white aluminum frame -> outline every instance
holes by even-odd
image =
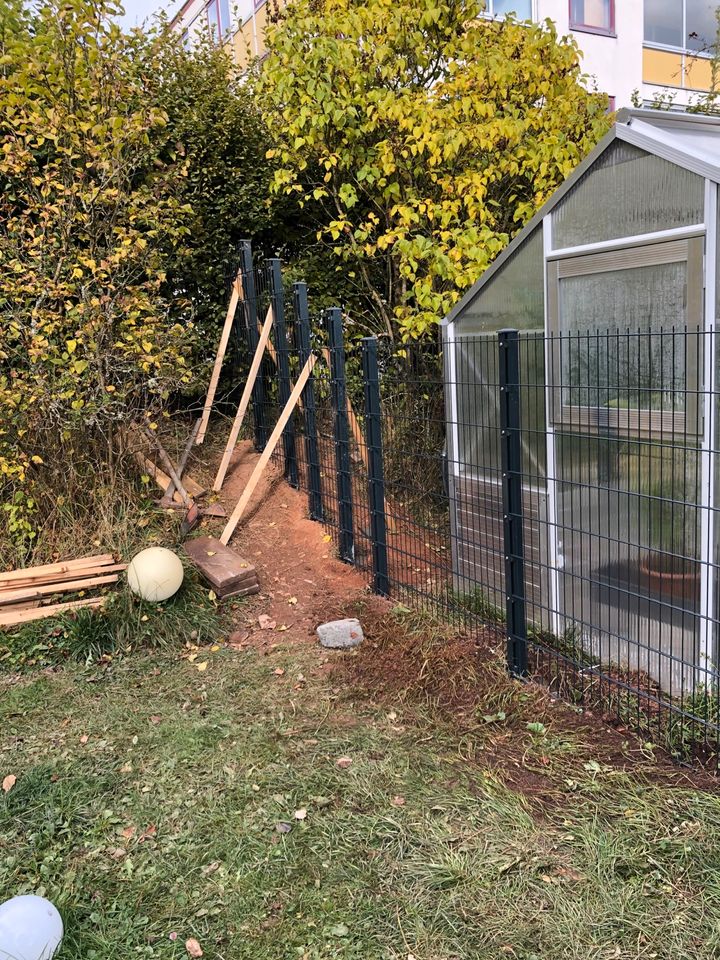
[[[703,383],[704,430],[701,449],[701,494],[699,498],[702,512],[700,558],[701,564],[700,619],[698,661],[698,684],[707,687],[716,673],[714,651],[715,637],[714,620],[716,580],[715,559],[715,475],[713,451],[715,440],[715,398],[714,394],[716,355],[715,331],[716,325],[716,270],[718,195],[717,184],[706,179],[705,190],[705,215],[706,231],[704,285],[705,298],[704,313],[704,360]]]
[[[558,561],[557,497],[555,431],[550,414],[553,405],[552,388],[552,377],[547,376],[547,371],[553,369],[552,344],[548,336],[548,275],[547,264],[552,244],[552,215],[548,214],[543,219],[543,255],[545,362],[546,453],[546,519],[548,559],[548,574],[550,589],[550,609],[553,631],[558,637],[562,633],[560,609],[560,573]]]

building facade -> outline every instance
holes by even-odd
[[[502,17],[511,12],[520,18],[540,21],[552,19],[561,35],[573,35],[583,53],[583,66],[593,86],[610,96],[612,106],[619,108],[633,104],[653,105],[662,100],[682,110],[700,93],[715,88],[712,49],[718,37],[718,4],[712,0],[486,0],[486,16]],[[190,41],[200,32],[209,32],[220,41],[231,44],[236,61],[242,67],[265,54],[265,29],[268,19],[285,0],[239,0],[231,6],[231,0],[186,0],[173,19],[173,23]]]

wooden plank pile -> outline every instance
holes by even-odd
[[[15,626],[51,615],[65,612],[82,607],[100,607],[105,601],[104,595],[77,598],[58,602],[57,597],[64,594],[93,591],[117,582],[119,576],[126,568],[125,564],[116,563],[112,554],[100,554],[83,558],[0,573],[0,628]]]

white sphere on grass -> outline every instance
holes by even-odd
[[[166,548],[152,547],[142,551],[133,558],[127,569],[127,577],[130,588],[135,594],[148,601],[159,602],[169,599],[178,591],[183,581],[184,573],[182,562],[174,552]]]
[[[53,904],[45,898],[33,895],[20,895],[0,904],[0,960],[51,960],[58,948],[63,936],[63,924],[59,913]]]

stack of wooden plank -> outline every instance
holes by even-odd
[[[69,593],[83,593],[115,583],[126,565],[116,563],[112,554],[101,554],[83,558],[0,573],[0,628],[14,626],[33,620],[83,607],[100,607],[105,599],[104,595],[79,598],[58,602],[57,597]]]

